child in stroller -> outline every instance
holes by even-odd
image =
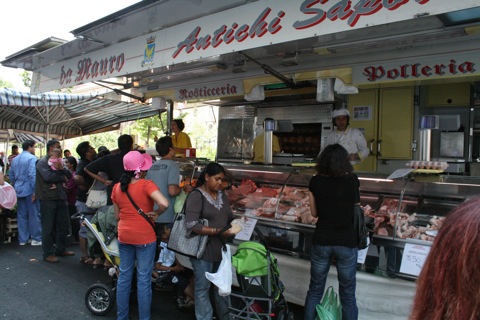
[[[155,280],[157,288],[174,285],[176,304],[180,309],[185,308],[192,308],[194,304],[194,290],[193,271],[181,265],[175,255],[175,253],[167,248],[168,241],[173,224],[164,224],[161,233],[160,253],[157,263],[156,261],[152,272],[152,276]]]

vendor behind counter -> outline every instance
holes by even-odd
[[[253,154],[254,156],[254,164],[257,163],[262,164],[265,162],[264,155],[264,132],[263,132],[257,136],[254,140]],[[273,135],[272,142],[272,152],[273,154],[281,152],[281,148],[279,142],[279,140],[277,136]]]

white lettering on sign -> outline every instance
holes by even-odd
[[[465,61],[459,64],[455,59],[450,59],[449,63],[445,64],[438,64],[430,65],[418,63],[410,64],[404,64],[397,67],[389,68],[380,65],[378,66],[368,66],[364,68],[363,74],[369,82],[374,82],[383,78],[390,80],[413,78],[426,77],[428,78],[434,76],[455,75],[459,73],[464,75],[476,72],[475,63],[470,61]]]

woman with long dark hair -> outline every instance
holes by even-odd
[[[192,232],[203,235],[209,235],[210,239],[207,243],[205,253],[200,259],[190,258],[194,273],[195,281],[194,295],[195,297],[195,314],[197,320],[211,320],[213,317],[213,308],[209,296],[210,282],[205,276],[205,272],[215,273],[217,270],[222,259],[222,250],[223,244],[220,236],[227,237],[234,236],[228,230],[219,236],[218,233],[234,219],[226,193],[222,191],[222,182],[226,173],[223,167],[217,163],[212,162],[205,167],[197,181],[195,190],[191,192],[186,201],[186,210],[185,208],[187,229]],[[229,312],[228,297],[223,297],[218,294],[218,288],[214,287],[214,295],[217,315],[218,319],[229,319]],[[208,227],[198,222],[200,218],[208,220]]]
[[[355,203],[359,203],[359,181],[350,164],[347,151],[340,144],[334,144],[326,147],[320,155],[316,165],[317,174],[311,180],[309,186],[310,205],[312,215],[318,219],[312,241],[311,258],[310,284],[305,303],[305,320],[313,320],[316,315],[316,305],[321,302],[332,258],[335,258],[339,288],[339,293],[342,306],[342,320],[355,320],[359,317],[355,294],[356,288],[356,266],[358,254],[356,237],[353,226],[353,207]]]
[[[129,299],[134,269],[137,271],[137,291],[139,315],[140,320],[150,319],[150,310],[152,293],[151,288],[151,274],[156,248],[156,237],[153,225],[155,220],[168,206],[168,201],[153,182],[145,179],[146,171],[152,166],[152,157],[147,154],[142,154],[137,151],[130,151],[124,156],[123,161],[125,172],[120,178],[120,182],[114,185],[112,192],[112,200],[118,222],[118,233],[120,260],[120,271],[117,286],[117,320],[129,319]],[[151,221],[147,220],[138,212],[128,195],[132,198],[133,202],[140,208]],[[153,212],[154,202],[158,205],[159,209]]]
[[[480,258],[480,196],[463,203],[451,212],[446,218],[434,241],[429,254],[417,281],[417,289],[412,312],[409,320],[433,320],[456,319],[473,320],[480,319],[480,270],[479,266]]]

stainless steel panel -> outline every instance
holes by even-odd
[[[331,117],[332,105],[310,105],[304,106],[301,105],[297,106],[284,107],[262,108],[257,108],[257,124],[262,124],[264,119],[269,117],[278,120],[291,120],[293,124],[308,123],[323,123],[332,121]]]
[[[442,132],[440,135],[440,157],[445,157],[464,158],[464,148],[465,140],[463,132]]]
[[[250,106],[237,106],[233,107],[225,107],[219,108],[219,120],[217,146],[217,158],[228,159],[251,159],[253,155],[254,125],[255,120],[254,116],[255,108]]]

